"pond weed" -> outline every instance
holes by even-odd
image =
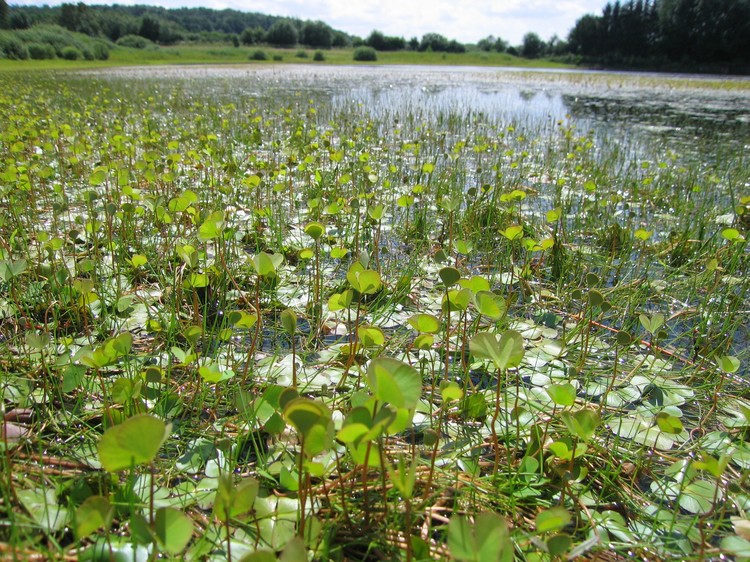
[[[300,548],[311,556],[471,559],[487,540],[495,556],[550,560],[612,551],[622,557],[703,559],[750,551],[739,522],[747,519],[748,399],[746,395],[748,274],[746,161],[725,146],[710,158],[662,145],[662,138],[619,139],[575,119],[512,122],[468,109],[390,108],[387,115],[360,103],[333,103],[329,91],[268,81],[38,74],[10,77],[14,95],[1,97],[0,230],[0,368],[4,401],[2,513],[13,525],[0,528],[2,547],[20,556],[182,555],[205,560],[238,559]]]

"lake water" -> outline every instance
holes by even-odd
[[[588,71],[530,70],[472,67],[263,65],[259,66],[182,66],[122,68],[97,72],[112,79],[124,78],[128,81],[188,81],[192,90],[209,90],[217,101],[230,101],[238,96],[279,98],[294,95],[313,99],[334,113],[352,105],[382,122],[404,118],[441,119],[456,114],[531,126],[537,129],[569,118],[581,129],[591,128],[605,134],[613,134],[623,138],[648,140],[656,138],[670,148],[710,155],[717,150],[743,150],[750,142],[750,78],[733,78],[692,75],[662,75],[650,73],[609,73]],[[722,88],[709,87],[721,81]]]

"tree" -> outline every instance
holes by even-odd
[[[76,30],[78,16],[76,7],[74,4],[66,3],[61,4],[58,20],[59,25],[69,30],[74,31]]]
[[[533,32],[529,32],[524,35],[521,50],[521,55],[526,58],[537,58],[543,55],[546,47],[545,43],[539,36],[539,35]]]
[[[8,28],[10,23],[9,12],[9,8],[6,0],[0,0],[0,29],[4,29]]]
[[[327,49],[331,48],[333,41],[333,31],[328,25],[321,21],[307,21],[303,24],[300,36],[300,43],[313,48],[322,48]]]
[[[428,33],[423,35],[419,48],[420,51],[430,50],[434,52],[444,52],[448,50],[449,40],[441,34],[435,33]]]
[[[160,24],[158,20],[148,15],[144,15],[142,19],[138,35],[155,42],[159,41],[160,33]]]
[[[381,51],[385,51],[385,37],[383,33],[377,30],[373,30],[369,36],[365,40],[365,44],[377,50]]]
[[[350,43],[350,41],[346,34],[340,31],[333,32],[332,45],[333,47],[340,48],[347,47]]]
[[[298,38],[298,33],[297,29],[290,19],[279,19],[267,30],[265,37],[265,41],[272,45],[282,47],[292,47],[297,44]]]
[[[265,34],[265,30],[259,26],[254,27],[246,27],[240,35],[240,40],[242,44],[247,45],[255,45],[259,44],[263,41]]]
[[[576,21],[575,25],[568,35],[568,42],[570,51],[574,53],[589,57],[598,56],[601,52],[600,23],[600,18],[592,15],[586,15]]]
[[[365,41],[365,44],[379,51],[396,51],[406,49],[406,42],[403,37],[391,36],[385,36],[381,31],[373,30]]]

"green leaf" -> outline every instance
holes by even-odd
[[[570,513],[563,508],[558,506],[543,511],[538,514],[535,519],[535,524],[537,533],[542,533],[560,530],[570,523],[572,519]]]
[[[444,295],[442,303],[442,309],[445,313],[452,311],[463,311],[467,309],[472,297],[472,291],[466,287],[459,290],[450,290]]]
[[[593,435],[600,423],[601,419],[597,411],[588,408],[577,411],[573,413],[569,412],[561,412],[561,418],[571,433],[583,441],[588,441]]]
[[[84,538],[100,528],[109,529],[114,515],[114,510],[107,498],[100,496],[90,496],[79,506],[76,512],[75,523],[75,533],[77,538]]]
[[[216,238],[220,237],[225,227],[225,216],[223,211],[216,211],[211,213],[199,228],[198,235],[199,240],[204,241],[212,240]]]
[[[58,531],[64,527],[68,519],[68,511],[60,505],[54,489],[35,488],[33,489],[17,490],[16,495],[23,506],[37,525],[48,532],[53,532]]]
[[[213,511],[214,516],[223,522],[239,517],[251,511],[254,502],[259,490],[259,482],[253,478],[246,478],[235,484],[232,474],[221,474],[219,477],[216,495],[214,500]]]
[[[523,338],[519,333],[513,330],[510,330],[503,333],[499,339],[495,335],[488,332],[481,332],[475,335],[470,341],[470,350],[473,355],[481,359],[490,359],[498,370],[504,370],[517,367],[523,358],[524,354]]]
[[[282,325],[285,331],[292,337],[296,331],[297,325],[297,317],[295,313],[290,309],[286,309],[281,312],[280,316]]]
[[[333,441],[333,426],[329,409],[321,402],[302,397],[298,397],[286,403],[283,413],[284,419],[297,430],[304,440],[304,453],[309,456],[315,456],[330,447]]]
[[[368,348],[381,346],[385,344],[385,336],[382,330],[375,326],[362,325],[357,329],[358,337],[363,347]]]
[[[445,267],[439,270],[439,276],[446,288],[448,288],[454,285],[459,282],[460,276],[460,272],[456,268],[452,267]]]
[[[380,290],[382,283],[380,275],[377,271],[365,269],[359,270],[351,268],[347,274],[347,279],[353,288],[363,294],[373,294]]]
[[[256,274],[262,277],[272,277],[276,275],[276,271],[283,261],[283,255],[277,254],[270,254],[265,252],[261,252],[251,258],[251,262],[256,272]]]
[[[567,407],[571,406],[575,403],[576,395],[575,387],[567,382],[563,384],[552,384],[546,387],[545,389],[547,393],[556,405]]]
[[[573,545],[572,538],[566,534],[562,533],[551,536],[546,542],[547,549],[550,555],[556,558],[565,555],[570,550]]]
[[[367,370],[367,380],[376,399],[385,403],[389,403],[397,408],[414,409],[421,395],[422,383],[419,373],[411,366],[396,359],[385,357],[379,357],[370,361]]]
[[[712,511],[714,506],[714,501],[720,502],[722,499],[722,494],[717,489],[716,483],[712,481],[696,480],[685,487],[679,497],[678,502],[682,508],[691,513],[701,515],[706,514]]]
[[[475,294],[474,299],[474,303],[476,308],[479,313],[488,317],[493,320],[498,320],[504,316],[506,311],[506,304],[504,299],[500,296],[488,291],[480,291]]]
[[[193,525],[191,520],[182,512],[174,508],[168,507],[160,507],[156,512],[154,519],[154,530],[157,541],[161,549],[166,552],[172,554],[176,554],[180,552],[185,548],[192,537],[193,531]]]
[[[658,426],[662,432],[675,435],[680,434],[684,429],[681,419],[666,412],[659,412],[655,418]]]
[[[722,356],[718,358],[717,363],[720,369],[724,372],[729,374],[736,373],[739,369],[741,364],[740,360],[736,357],[732,356]]]
[[[202,379],[211,384],[215,384],[231,378],[235,376],[234,370],[229,369],[222,369],[221,365],[215,362],[210,363],[199,367],[198,372]]]
[[[170,425],[155,417],[145,414],[140,414],[127,419],[123,423],[109,428],[102,436],[98,445],[99,459],[103,468],[110,472],[114,472],[130,468],[135,465],[146,464],[152,461],[171,429]]]
[[[309,236],[315,240],[318,241],[325,232],[325,227],[322,223],[318,222],[312,222],[305,226],[304,232]]]
[[[639,320],[644,329],[653,335],[655,335],[659,329],[664,323],[664,315],[661,313],[654,313],[651,318],[647,317],[644,313],[639,315]]]
[[[245,329],[250,329],[257,323],[257,314],[253,313],[249,313],[241,310],[232,310],[227,316],[229,322],[234,326]]]
[[[463,396],[463,391],[457,383],[453,381],[449,381],[449,382],[441,384],[440,391],[443,402],[447,403],[453,401],[460,400]]]
[[[466,517],[454,515],[451,519],[448,526],[448,544],[452,557],[460,562],[509,562],[513,561],[514,549],[510,537],[507,525],[503,519],[495,513],[486,512],[478,515],[472,525]]]
[[[440,328],[440,322],[434,315],[421,313],[411,316],[408,320],[409,325],[419,332],[424,333],[433,334],[438,332]]]
[[[523,227],[519,225],[513,225],[500,232],[509,240],[512,241],[521,239],[523,235]]]

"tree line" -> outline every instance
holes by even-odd
[[[286,18],[229,9],[188,8],[170,9],[152,6],[94,5],[64,3],[59,6],[9,6],[5,0],[0,0],[0,29],[24,30],[40,24],[54,24],[70,31],[130,46],[143,46],[143,40],[166,45],[184,41],[218,42],[232,41],[236,46],[265,44],[281,47],[305,46],[318,49],[367,46],[378,51],[410,50],[461,53],[471,49],[501,52],[532,58],[547,56],[570,62],[627,67],[642,66],[667,66],[671,63],[750,64],[750,0],[626,0],[606,4],[600,15],[587,14],[578,20],[565,40],[554,36],[546,42],[535,32],[526,33],[520,45],[513,46],[501,38],[490,35],[474,45],[466,45],[437,33],[427,33],[420,39],[386,35],[376,29],[365,39],[332,28],[324,22]]]
[[[653,62],[750,63],[750,0],[629,0],[623,3],[619,1],[606,4],[600,16],[586,15],[578,20],[568,36],[568,50],[588,61],[626,65]]]

